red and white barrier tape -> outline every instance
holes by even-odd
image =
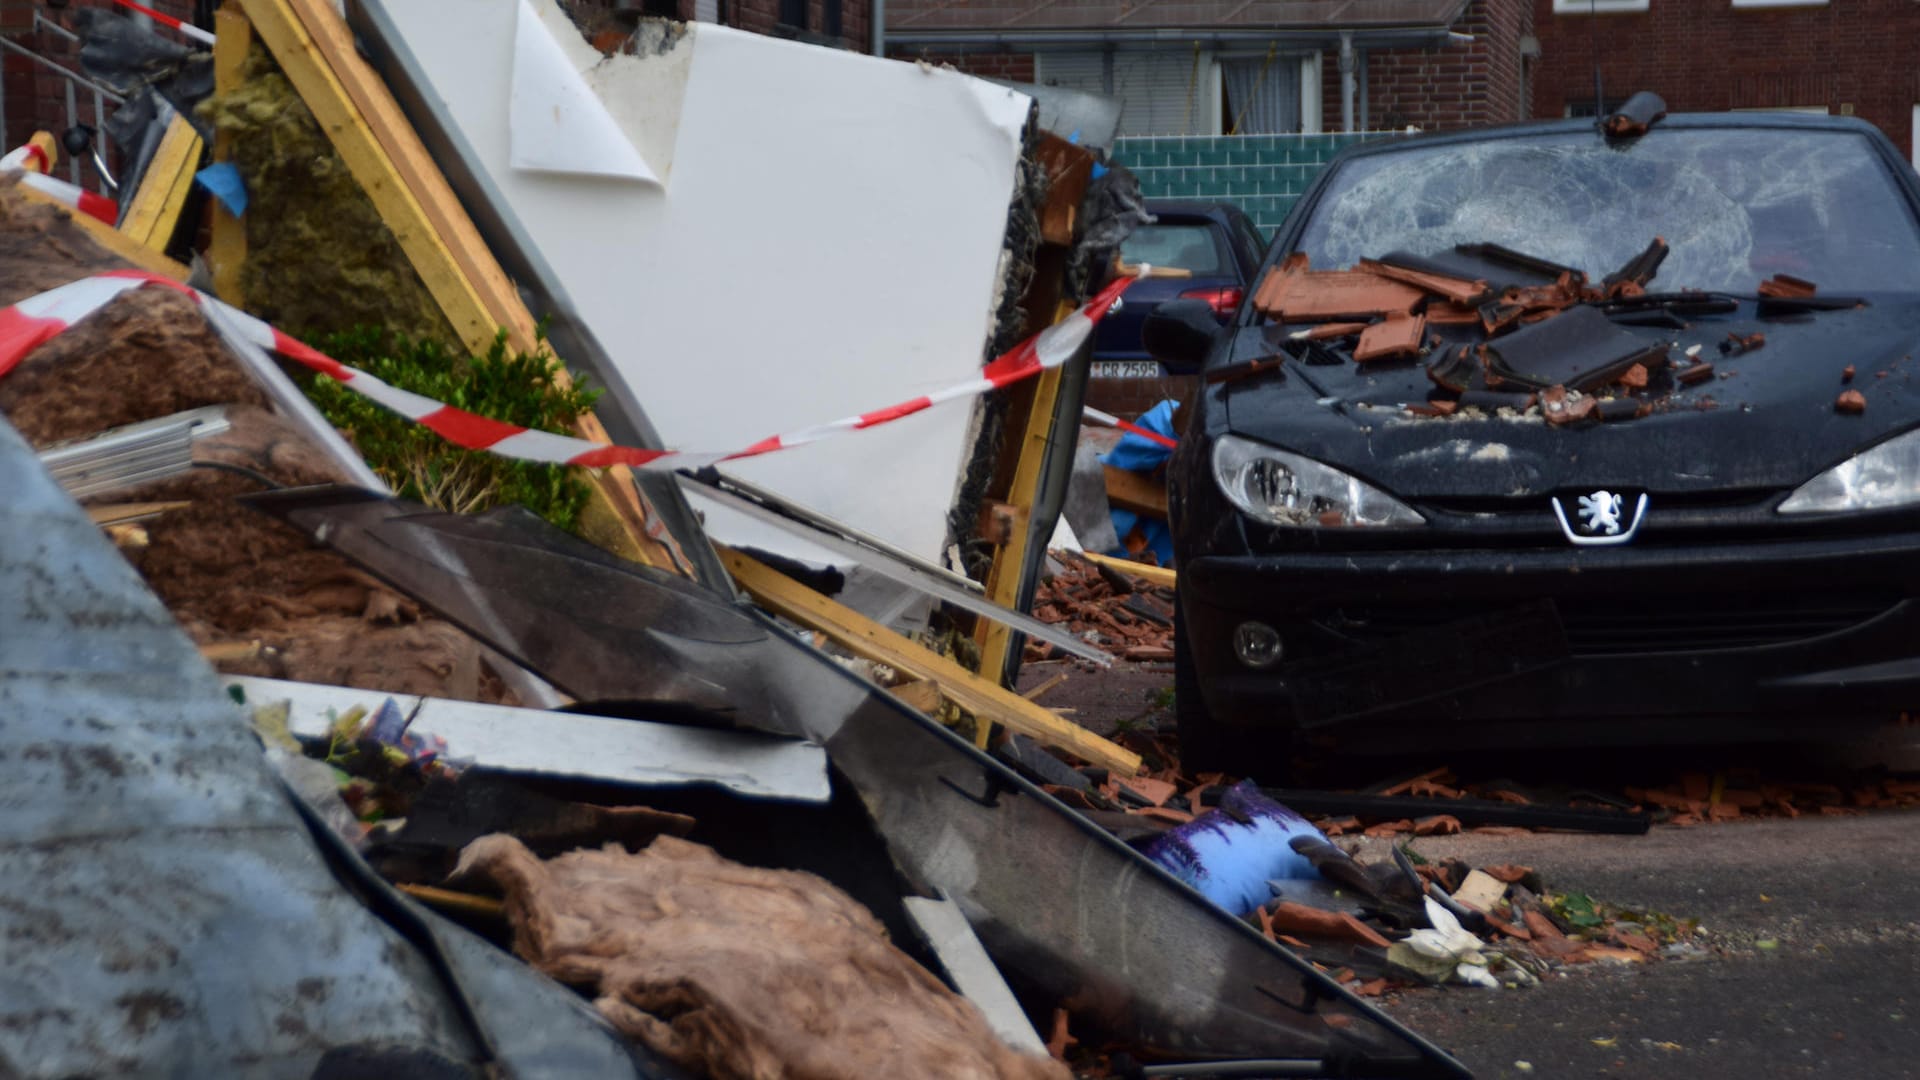
[[[214,44],[216,39],[214,34],[177,18],[165,14],[130,0],[114,0],[120,5],[145,15],[164,25],[169,27],[194,40],[210,46]]]
[[[598,467],[618,465],[650,469],[687,469],[799,446],[846,432],[878,426],[942,403],[1014,383],[1066,362],[1088,340],[1094,326],[1135,278],[1117,278],[1075,313],[1025,341],[986,366],[978,379],[889,407],[762,440],[742,450],[727,452],[652,450],[597,443],[492,420],[398,388],[333,359],[264,322],[204,294],[157,275],[132,269],[91,276],[25,299],[0,312],[0,377],[6,374],[35,349],[126,292],[148,286],[169,288],[203,305],[216,306],[224,317],[209,323],[222,334],[230,323],[244,339],[336,380],[460,446],[531,462]]]
[[[119,206],[116,201],[45,174],[51,165],[44,150],[30,143],[16,148],[0,159],[0,171],[16,170],[22,173],[21,183],[48,196],[63,205],[87,214],[110,225],[118,223]]]
[[[1140,436],[1170,449],[1176,449],[1179,443],[1176,439],[1151,430],[1089,406],[1083,406],[1083,416],[1087,419]]]

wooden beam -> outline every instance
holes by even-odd
[[[1104,465],[1105,486],[1110,504],[1116,508],[1153,517],[1163,521],[1168,520],[1169,515],[1167,495],[1164,481],[1109,465]]]
[[[716,546],[720,559],[743,590],[762,606],[783,617],[820,632],[854,654],[938,685],[942,695],[973,714],[982,729],[991,721],[1124,777],[1136,775],[1142,762],[1140,756],[1086,730],[964,668],[951,659],[927,649],[738,551]]]
[[[245,222],[231,213],[216,199],[211,207],[211,235],[206,255],[215,295],[235,307],[245,307],[241,276],[247,250]],[[215,90],[217,94],[230,93],[243,84],[247,59],[253,38],[251,24],[234,0],[228,0],[214,13],[216,40],[213,51]],[[232,132],[216,131],[211,156],[216,163],[232,161]]]
[[[917,679],[911,682],[889,688],[888,692],[917,711],[930,715],[938,711],[942,698],[940,688],[937,683],[926,679]]]
[[[119,229],[135,241],[161,253],[170,245],[199,166],[203,144],[199,135],[185,117],[176,114],[169,124],[132,200],[123,212]]]
[[[60,209],[95,242],[114,255],[139,268],[183,283],[190,273],[189,268],[135,241],[122,232],[89,214],[74,211],[51,197],[22,184],[17,184],[11,189],[28,199]]]
[[[1145,564],[1089,551],[1079,553],[1087,559],[1140,579],[1154,585],[1171,588],[1177,585],[1177,572],[1173,569]]]
[[[350,30],[327,0],[239,0],[249,18],[392,233],[434,299],[469,350],[484,354],[500,328],[506,328],[508,344],[520,352],[538,349],[536,322],[381,78],[355,51]],[[691,564],[657,525],[659,518],[634,486],[631,470],[621,466],[593,473],[595,497],[582,521],[590,535],[630,558],[663,569],[691,574]],[[576,422],[575,433],[594,442],[612,442],[597,417],[589,413]],[[563,367],[560,383],[572,384]]]

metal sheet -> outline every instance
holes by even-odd
[[[408,731],[429,739],[442,738],[451,758],[504,772],[601,781],[646,787],[713,784],[739,795],[825,803],[830,794],[825,750],[814,744],[760,735],[572,713],[508,707],[256,677],[221,676],[226,686],[241,688],[249,704],[289,701],[289,728],[297,738],[325,739],[336,716],[357,705],[371,712],[390,696],[411,722]]]
[[[369,873],[346,851],[322,846],[203,660],[160,602],[41,467],[12,427],[0,422],[0,484],[10,504],[0,521],[0,950],[0,1071],[11,1078],[120,1075],[303,1077],[357,1057],[363,1072],[419,1074],[440,1060],[455,1077],[491,1066],[518,1077],[637,1076],[625,1045],[578,1000],[523,965],[362,879],[355,890],[383,912],[369,910],[339,880]]]
[[[1309,965],[1266,939],[1004,766],[774,624],[689,589],[668,600],[674,582],[628,564],[588,579],[576,578],[574,541],[545,526],[559,552],[516,543],[484,578],[467,578],[462,596],[446,588],[443,570],[433,593],[412,595],[586,700],[662,700],[662,671],[646,654],[659,652],[643,617],[616,623],[607,613],[672,611],[677,621],[735,626],[734,615],[764,628],[759,641],[734,643],[717,661],[732,672],[744,664],[758,673],[750,692],[767,696],[764,712],[824,743],[837,773],[858,793],[902,874],[919,892],[953,899],[1001,969],[1045,999],[1071,1003],[1076,1017],[1125,1040],[1193,1056],[1283,1056],[1309,1059],[1331,1076],[1465,1077],[1461,1066]],[[258,498],[395,583],[450,551],[472,547],[487,520],[369,509],[364,497],[310,490]],[[581,656],[641,658],[635,663],[581,663]],[[547,579],[573,584],[544,594]]]
[[[850,541],[824,529],[786,516],[775,510],[728,490],[727,481],[718,486],[698,484],[693,489],[698,495],[763,522],[788,531],[831,552],[853,560],[880,575],[962,609],[1009,626],[1020,633],[1051,644],[1068,653],[1107,667],[1113,663],[1112,655],[1063,630],[988,600],[977,593],[978,586],[962,578],[971,589],[955,584],[955,576],[905,556],[896,555],[875,546]],[[1029,548],[1037,548],[1044,558],[1044,543]]]

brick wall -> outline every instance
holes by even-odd
[[[70,125],[66,102],[66,79],[50,68],[7,50],[0,62],[0,95],[4,95],[4,110],[0,114],[6,150],[19,145],[36,130],[49,130],[57,136]],[[50,30],[34,28],[34,12],[63,26],[71,25],[71,11],[83,8],[122,10],[108,0],[70,0],[64,11],[35,0],[0,0],[0,32],[16,43],[81,75],[77,44]],[[75,85],[76,117],[77,121],[98,127],[92,91]],[[192,0],[153,0],[145,5],[182,19],[192,16]],[[90,163],[82,163],[81,182],[97,191],[98,183]],[[58,176],[71,177],[63,151]],[[110,99],[103,102],[104,114],[110,116],[114,107]],[[110,165],[115,165],[113,148],[108,146]]]
[[[1910,0],[1856,0],[1802,8],[1735,9],[1725,0],[1650,0],[1648,12],[1589,15],[1553,15],[1552,0],[1534,0],[1534,27],[1543,47],[1534,78],[1534,113],[1541,117],[1561,117],[1569,102],[1589,102],[1593,94],[1593,54],[1597,46],[1606,95],[1612,100],[1642,89],[1659,93],[1673,111],[1713,111],[1741,108],[1816,106],[1835,114],[1851,113],[1880,127],[1911,158],[1911,109],[1920,102],[1920,67],[1914,60],[1914,46],[1920,42],[1920,4]]]
[[[1373,136],[1334,134],[1330,135],[1258,135],[1202,137],[1143,137],[1118,139],[1113,159],[1133,172],[1147,198],[1174,198],[1237,203],[1270,237],[1330,158],[1347,146]]]
[[[1533,0],[1474,0],[1453,29],[1474,39],[1421,49],[1376,49],[1357,54],[1354,61],[1367,65],[1365,124],[1376,130],[1404,130],[1409,124],[1425,131],[1452,130],[1514,121],[1527,118],[1525,74],[1519,55],[1520,38],[1532,32]],[[1328,132],[1342,129],[1342,99],[1338,49],[1322,54],[1322,127]],[[1356,97],[1354,122],[1358,125],[1364,120]]]
[[[775,33],[779,24],[780,0],[727,0],[722,5],[722,23],[741,29],[766,34]],[[848,49],[866,53],[871,48],[871,0],[842,0],[840,39]],[[808,26],[811,32],[820,33],[825,24],[825,4],[820,0],[810,0]],[[691,0],[683,0],[687,15],[691,14]]]

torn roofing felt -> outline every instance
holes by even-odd
[[[305,529],[322,533],[372,571],[391,580],[469,554],[486,559],[490,572],[470,576],[437,568],[439,583],[414,595],[587,702],[663,700],[660,669],[651,663],[582,662],[582,655],[645,656],[659,648],[644,620],[609,613],[660,610],[662,590],[683,589],[686,602],[705,607],[720,626],[756,625],[765,631],[760,642],[713,642],[713,649],[740,650],[760,675],[748,693],[762,697],[760,724],[788,724],[825,745],[837,776],[856,791],[910,887],[954,899],[1008,978],[1035,992],[1072,1003],[1075,1015],[1121,1039],[1179,1055],[1301,1058],[1305,1075],[1464,1076],[1448,1057],[1361,1002],[1332,980],[1217,909],[1130,849],[950,732],[758,616],[690,586],[612,560],[571,603],[542,602],[544,578],[577,575],[572,553],[499,540],[449,515],[421,514],[347,490],[271,493],[255,500]]]
[[[258,741],[173,618],[81,510],[54,484],[10,425],[0,423],[0,482],[10,509],[0,522],[0,690],[0,785],[11,801],[0,821],[0,960],[11,977],[0,984],[0,1072],[30,1078],[151,1073],[214,1076],[306,1076],[349,1064],[378,1075],[672,1076],[645,1064],[574,997],[471,935],[403,901],[307,820],[269,768]]]
[[[977,374],[991,329],[1005,227],[1031,102],[1021,94],[968,77],[692,23],[638,55],[601,56],[551,0],[479,0],[451,23],[429,7],[369,0],[355,22],[423,135],[455,152],[488,216],[506,223],[548,295],[568,297],[570,319],[601,346],[594,374],[610,389],[603,411],[645,416],[666,446],[743,445],[771,432],[876,408]],[[947,516],[971,447],[973,403],[958,400],[861,436],[732,464],[742,477],[932,561],[942,556],[948,535]],[[529,9],[665,186],[618,182],[515,165],[510,80],[516,33]],[[720,538],[780,550],[793,541],[714,514]]]

